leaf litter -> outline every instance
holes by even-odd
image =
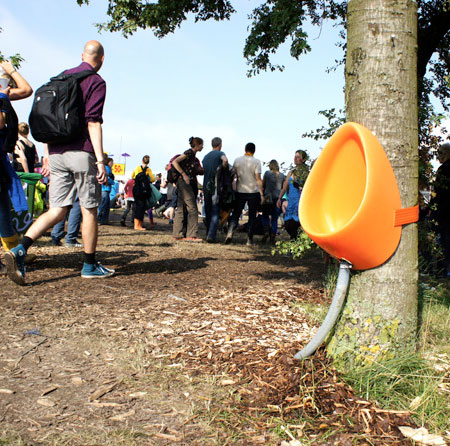
[[[3,278],[0,360],[0,416],[3,432],[17,432],[32,444],[70,431],[74,437],[89,430],[98,443],[97,432],[111,432],[119,426],[141,433],[135,444],[180,444],[205,446],[211,444],[280,444],[280,438],[270,433],[280,427],[289,446],[301,444],[304,438],[315,439],[314,444],[408,445],[414,443],[400,432],[399,427],[417,429],[407,412],[382,410],[373,403],[359,398],[348,385],[344,384],[323,351],[303,363],[293,359],[293,355],[307,343],[317,329],[306,314],[297,308],[299,303],[330,305],[319,284],[324,270],[320,257],[299,261],[271,256],[269,249],[244,247],[242,241],[228,247],[204,244],[172,243],[169,226],[158,220],[157,228],[142,235],[118,226],[119,215],[114,226],[101,226],[99,250],[105,259],[103,263],[117,269],[118,275],[105,282],[85,283],[74,268],[80,257],[76,252],[50,247],[45,238],[33,248],[38,257],[35,270],[31,267],[27,280],[34,285],[21,290]],[[219,398],[195,387],[187,388],[186,382],[208,380],[223,390]],[[220,414],[204,426],[205,409],[226,409],[231,418],[227,421]],[[219,431],[226,422],[243,435],[231,442],[225,440],[227,433]],[[31,328],[46,333],[45,342],[37,343],[29,336],[22,336]],[[162,377],[170,371],[170,379],[148,379],[158,366]]]

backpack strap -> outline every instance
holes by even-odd
[[[96,72],[92,70],[85,70],[78,72],[69,74],[64,71],[50,79],[52,81],[54,80],[58,80],[63,81],[68,79],[69,78],[74,78],[78,81],[80,81],[87,77],[91,75],[96,74]]]

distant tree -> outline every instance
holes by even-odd
[[[20,67],[21,62],[23,62],[23,58],[19,55],[21,54],[17,54],[10,56],[7,57],[3,55],[1,51],[0,52],[0,62],[5,61],[3,60],[8,60],[16,67]],[[0,33],[4,31],[2,30],[4,29],[0,28]]]

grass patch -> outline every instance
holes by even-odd
[[[431,366],[429,362],[418,353],[412,353],[381,363],[374,363],[369,366],[351,371],[345,374],[344,378],[355,390],[361,396],[378,404],[383,408],[401,410],[407,410],[412,412],[412,417],[419,426],[426,425],[432,432],[443,432],[450,429],[450,400],[447,392],[443,391],[442,387],[449,381],[445,374],[441,374]]]

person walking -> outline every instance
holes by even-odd
[[[135,184],[133,188],[133,195],[135,203],[134,216],[134,230],[145,231],[146,229],[143,225],[144,216],[147,209],[147,200],[151,195],[142,195],[142,192],[137,190],[136,182],[138,179],[138,175],[142,173],[147,177],[149,183],[153,182],[155,181],[155,177],[151,170],[149,166],[150,160],[150,155],[145,155],[142,159],[142,164],[136,167],[136,168],[132,173],[131,177],[135,180]]]
[[[218,137],[212,138],[212,149],[203,159],[204,178],[203,183],[204,200],[205,222],[207,235],[205,240],[209,243],[215,243],[218,223],[219,219],[219,197],[217,187],[217,169],[219,165],[228,166],[228,160],[225,154],[222,150],[222,139]]]
[[[16,247],[19,242],[19,238],[13,223],[11,209],[13,203],[15,212],[28,211],[27,201],[20,180],[14,170],[10,161],[5,145],[6,140],[10,138],[13,144],[17,135],[10,134],[12,128],[8,127],[7,123],[9,119],[8,113],[16,115],[9,101],[24,99],[30,96],[33,91],[31,87],[28,83],[8,60],[0,63],[0,78],[2,82],[0,85],[0,231],[1,243],[6,251]],[[0,262],[0,275],[6,274],[6,266]],[[29,255],[24,261],[29,262],[33,260],[34,255]],[[8,149],[13,151],[12,145]]]
[[[265,172],[263,177],[264,203],[262,210],[263,211],[262,220],[264,231],[262,242],[266,242],[267,238],[270,238],[270,243],[275,244],[275,237],[277,233],[278,220],[281,210],[276,204],[276,203],[285,180],[285,175],[279,171],[279,163],[274,159],[269,162],[269,170]]]
[[[129,179],[125,185],[124,189],[126,204],[126,208],[123,213],[120,222],[121,226],[126,226],[126,219],[131,209],[132,211],[132,222],[134,222],[135,214],[135,201],[133,195],[134,179]]]
[[[112,172],[112,167],[114,163],[113,159],[105,156],[106,160],[105,167],[108,179],[106,183],[102,184],[102,198],[101,203],[98,209],[98,225],[109,225],[109,217],[110,213],[111,201],[110,194],[111,196],[111,191],[115,183],[114,179],[114,175]]]
[[[295,168],[291,171],[289,173],[285,180],[277,201],[277,207],[281,209],[281,199],[288,190],[288,203],[287,205],[284,219],[285,223],[285,228],[292,240],[297,237],[300,224],[298,213],[298,205],[302,189],[309,173],[309,169],[306,162],[308,156],[306,152],[302,150],[296,150],[294,157],[294,162]]]
[[[112,276],[115,271],[105,267],[96,260],[96,250],[98,234],[97,211],[101,198],[101,185],[108,181],[106,172],[102,138],[102,117],[106,91],[106,83],[98,74],[104,60],[104,50],[99,41],[91,40],[85,44],[81,58],[82,64],[65,72],[69,74],[90,70],[95,73],[81,80],[80,85],[84,106],[85,126],[82,132],[69,142],[58,144],[49,144],[45,146],[45,154],[43,160],[42,173],[46,176],[50,175],[50,209],[36,220],[27,231],[20,244],[6,253],[5,258],[8,276],[11,280],[20,285],[25,285],[25,273],[24,258],[30,246],[52,226],[63,219],[78,194],[82,213],[82,234],[84,249],[84,261],[81,273],[82,278],[103,278]]]
[[[253,245],[253,231],[259,204],[260,206],[264,201],[262,180],[261,177],[261,161],[255,158],[254,155],[256,149],[255,144],[250,142],[245,145],[245,154],[234,161],[233,166],[233,170],[236,176],[236,203],[232,213],[230,225],[225,240],[225,244],[231,243],[234,231],[238,224],[239,218],[246,204],[248,205],[248,230],[247,245]]]
[[[198,219],[197,196],[198,191],[197,180],[197,175],[205,173],[199,161],[195,155],[203,149],[203,139],[198,137],[190,137],[190,141],[191,148],[186,151],[171,162],[180,175],[176,184],[178,197],[177,208],[175,215],[173,229],[173,235],[174,239],[195,242],[200,242],[203,240],[197,237],[198,229]],[[187,216],[186,238],[183,237],[183,232],[184,208],[186,208]]]

